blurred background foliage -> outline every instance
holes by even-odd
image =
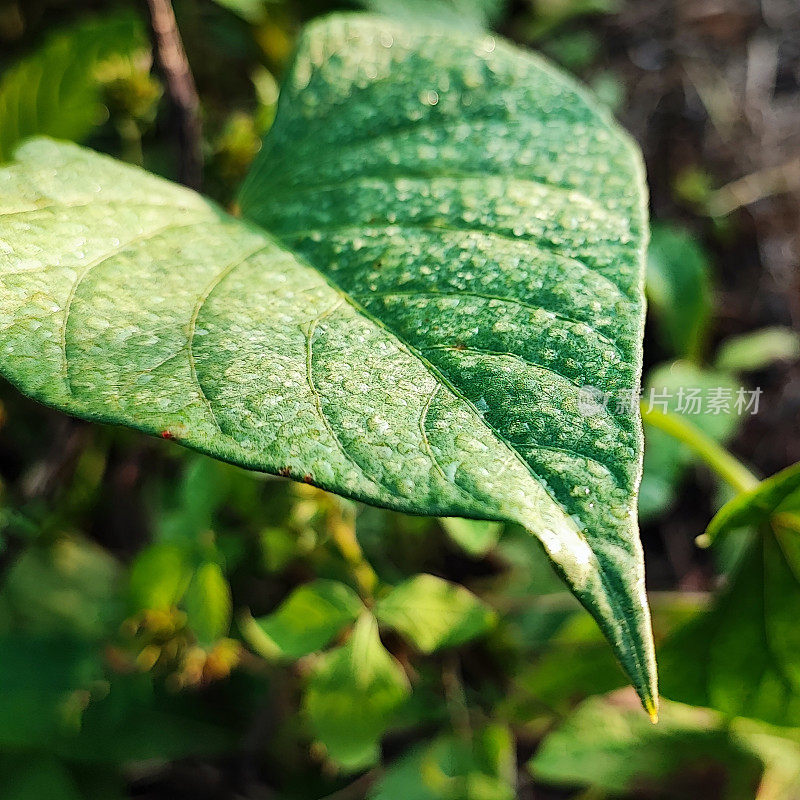
[[[770,529],[756,537],[757,514],[735,512],[718,524],[730,530],[710,553],[693,545],[713,514],[733,493],[664,432],[648,428],[640,511],[665,701],[660,725],[649,725],[593,623],[555,578],[534,541],[518,530],[493,524],[409,517],[350,503],[302,485],[238,470],[130,432],[86,425],[39,407],[2,384],[0,393],[0,800],[113,800],[127,798],[218,800],[487,800],[608,797],[797,800],[800,796],[800,527],[800,498],[794,473],[759,491]],[[727,410],[691,416],[691,421],[766,477],[800,459],[800,7],[792,0],[365,0],[363,6],[382,13],[498,32],[548,55],[591,86],[641,142],[648,165],[654,231],[649,259],[645,389],[664,395],[675,414],[680,387],[760,389],[758,415]],[[92,0],[0,0],[0,162],[26,135],[43,134],[80,141],[173,179],[177,174],[175,115],[153,59],[145,3]],[[303,22],[350,3],[321,0],[175,0],[174,8],[201,98],[205,192],[228,207],[273,118],[280,80]]]

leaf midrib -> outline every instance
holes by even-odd
[[[337,233],[349,230],[357,230],[363,232],[372,230],[381,231],[388,229],[416,229],[434,232],[475,234],[517,243],[528,242],[552,254],[578,263],[583,269],[608,281],[629,303],[633,300],[632,295],[639,290],[636,286],[627,288],[616,282],[599,270],[572,255],[566,255],[557,249],[557,245],[545,238],[537,238],[534,234],[526,232],[520,235],[507,234],[487,228],[461,227],[450,225],[434,224],[429,222],[419,223],[409,220],[401,223],[382,220],[382,226],[373,221],[368,224],[350,223],[342,225],[320,225],[309,228],[289,230],[280,234],[281,239],[299,239],[311,236],[315,233]]]
[[[434,120],[424,124],[419,123],[373,136],[333,143],[339,154],[336,159],[319,159],[324,166],[335,166],[340,158],[343,151],[358,150],[376,142],[385,142],[390,143],[401,134],[436,132],[449,132],[466,124],[473,132],[477,130],[483,132],[489,128],[496,127],[503,131],[509,131],[515,128],[525,128],[526,124],[535,122],[543,128],[547,125],[542,118],[529,116],[500,121],[479,117],[468,120],[461,118],[451,118],[444,120]],[[543,186],[570,191],[576,187],[572,184],[549,181],[540,176],[534,179]],[[275,185],[280,187],[296,173],[286,172],[275,177]],[[319,146],[318,141],[308,140],[306,150],[317,153]],[[279,141],[271,146],[270,150],[278,150],[285,144]],[[531,126],[528,130],[534,134],[539,133]],[[296,185],[304,187],[309,184],[301,183]],[[605,132],[609,131],[609,127],[604,127]]]
[[[448,299],[466,297],[513,304],[534,311],[542,311],[562,321],[576,325],[583,325],[596,335],[600,341],[614,349],[621,359],[625,357],[619,345],[595,326],[588,322],[543,305],[539,305],[507,296],[473,291],[450,290],[442,291],[431,289],[398,289],[359,293],[353,296],[381,298],[386,297],[431,297]],[[572,379],[564,378],[573,384]],[[511,353],[503,353],[507,355],[518,355]]]
[[[563,196],[594,209],[602,211],[615,221],[624,223],[626,219],[625,215],[611,213],[601,204],[578,189],[562,187],[535,177],[523,176],[509,172],[477,172],[436,169],[427,169],[416,172],[408,165],[403,165],[404,172],[390,173],[382,175],[368,172],[355,174],[343,179],[332,181],[323,181],[317,184],[285,185],[278,183],[270,190],[270,198],[345,188],[360,182],[385,184],[405,180],[420,182],[426,182],[432,180],[450,180],[456,182],[465,182],[474,181],[482,184],[491,179],[517,184],[529,184],[549,193]]]

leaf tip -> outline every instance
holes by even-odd
[[[711,536],[707,532],[699,535],[695,538],[695,542],[696,546],[702,549],[706,549],[711,546],[712,540]]]

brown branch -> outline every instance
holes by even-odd
[[[202,181],[202,130],[199,112],[199,100],[195,84],[178,29],[171,0],[147,0],[150,13],[153,44],[156,60],[165,82],[167,92],[176,118],[180,150],[179,181],[190,188],[199,189]]]

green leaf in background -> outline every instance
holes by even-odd
[[[0,635],[0,747],[4,753],[12,753],[24,748],[40,749],[51,743],[65,729],[74,734],[76,720],[67,710],[73,698],[88,695],[93,683],[103,678],[103,662],[95,642],[61,631],[39,635],[27,629],[23,631]]]
[[[0,791],[0,800],[59,800],[83,800],[83,795],[66,769],[57,759],[46,757],[39,757],[19,766],[9,774],[4,775],[3,785]]]
[[[552,720],[553,715],[566,716],[578,702],[591,696],[605,693],[626,686],[625,675],[611,655],[596,627],[591,625],[588,616],[579,609],[574,609],[566,621],[543,643],[537,647],[538,653],[515,676],[515,686],[519,691],[511,693],[504,707],[509,715],[521,724],[530,725],[537,717]],[[659,641],[697,615],[706,606],[701,594],[665,592],[653,596],[651,602],[655,639]]]
[[[322,656],[309,681],[304,699],[304,708],[309,716],[316,736],[326,748],[328,757],[347,770],[360,770],[377,761],[380,737],[391,723],[392,717],[409,695],[408,679],[402,669],[380,642],[376,620],[369,613],[362,613],[347,643]]]
[[[516,684],[521,690],[522,700],[515,715],[522,723],[545,711],[565,715],[574,707],[576,700],[581,700],[589,696],[607,692],[625,685],[625,677],[595,629],[589,625],[586,614],[574,613],[549,641],[543,653],[530,664],[523,667],[516,679]]]
[[[481,520],[473,520],[454,517],[444,517],[439,520],[443,528],[450,538],[466,552],[473,556],[483,556],[497,544],[504,526],[500,523]]]
[[[322,649],[357,618],[363,607],[358,595],[346,585],[336,581],[320,579],[296,588],[276,611],[265,617],[245,620],[244,631],[250,644],[267,658],[282,657],[294,659]]]
[[[587,382],[603,392],[636,393],[641,363],[643,251],[647,228],[641,155],[607,112],[552,66],[493,37],[415,28],[368,16],[342,15],[309,25],[284,85],[277,116],[241,195],[242,222],[186,190],[72,146],[36,141],[20,149],[16,164],[0,172],[0,232],[9,249],[0,252],[0,347],[3,374],[32,397],[88,419],[116,422],[178,441],[239,465],[301,479],[341,494],[401,511],[517,522],[537,537],[572,590],[598,620],[650,712],[655,714],[656,676],[635,511],[642,437],[638,414],[600,408],[587,415],[580,401]]]
[[[683,416],[717,442],[725,443],[732,438],[744,418],[736,410],[736,400],[741,384],[728,374],[705,369],[684,361],[676,361],[653,368],[648,375],[643,398],[645,404],[651,403],[655,410],[664,410],[663,402],[668,412]],[[668,510],[674,501],[678,486],[688,466],[695,462],[695,457],[687,447],[668,434],[649,426],[645,426],[645,447],[643,476],[639,496],[639,514],[644,521],[658,516]],[[715,396],[728,397],[728,403],[720,402],[718,413],[711,404]]]
[[[529,764],[532,774],[541,781],[559,786],[590,787],[595,791],[614,795],[655,797],[667,800],[691,800],[702,797],[716,797],[722,800],[753,800],[762,777],[764,763],[745,742],[727,730],[722,717],[705,709],[697,709],[673,703],[663,703],[660,725],[653,726],[643,719],[624,692],[607,696],[592,698],[583,703],[563,725],[547,737]]]
[[[516,757],[512,735],[508,729],[498,725],[492,725],[472,733],[471,741],[450,735],[439,737],[432,742],[414,748],[391,766],[370,791],[369,800],[466,800],[513,800],[516,796]]]
[[[732,716],[747,716],[777,725],[800,726],[800,629],[797,624],[800,614],[800,538],[795,531],[766,529],[750,544],[725,589],[708,611],[699,615],[667,640],[658,653],[663,666],[662,692],[671,699],[716,709]]]
[[[695,238],[686,231],[662,225],[653,225],[647,260],[646,289],[650,308],[655,318],[656,327],[664,344],[675,357],[698,361],[701,356],[712,308],[711,283],[707,256]]]
[[[0,613],[11,613],[18,622],[23,621],[28,630],[39,635],[72,635],[89,638],[101,638],[114,625],[123,609],[117,589],[119,581],[119,565],[115,559],[96,544],[81,539],[63,538],[47,546],[34,546],[24,551],[8,569],[0,595]],[[42,587],[48,587],[48,591],[42,591]]]
[[[211,644],[227,634],[230,626],[232,605],[230,588],[219,564],[211,561],[199,566],[193,576],[183,599],[183,606],[187,614],[188,622],[200,644]]]
[[[159,541],[184,547],[188,549],[202,547],[202,541],[213,528],[216,514],[225,500],[230,481],[231,466],[198,455],[190,460],[187,468],[178,485],[175,498],[158,518],[158,525],[155,534]]]
[[[709,546],[720,534],[746,527],[757,527],[766,524],[800,533],[800,464],[795,464],[769,478],[764,480],[753,490],[741,493],[722,507],[711,521],[701,539],[703,546]]]
[[[718,349],[715,364],[716,369],[731,372],[757,371],[765,368],[778,361],[796,360],[800,355],[800,334],[790,328],[770,327],[739,336],[731,337],[722,342]]]
[[[748,748],[762,760],[764,767],[764,772],[755,800],[797,800],[800,783],[800,740],[797,729],[776,728],[746,719],[741,718],[731,721],[730,726],[737,736]]]
[[[55,744],[53,750],[70,762],[86,765],[111,764],[184,759],[191,756],[216,755],[231,752],[241,732],[232,733],[221,725],[218,707],[202,710],[190,695],[159,689],[148,675],[135,674],[116,677],[110,684],[108,693],[93,699],[84,712],[79,730],[63,736]]]
[[[422,652],[429,653],[442,648],[459,645],[486,632],[495,623],[495,614],[480,599],[463,587],[427,574],[420,574],[395,587],[375,605],[374,612],[379,622],[398,631]]]
[[[9,160],[17,144],[29,136],[42,135],[80,141],[103,119],[100,84],[96,73],[103,63],[114,57],[127,57],[150,46],[138,16],[121,13],[104,18],[92,19],[58,31],[37,51],[5,71],[0,80],[0,162]]]
[[[358,0],[360,5],[370,11],[406,22],[419,24],[423,20],[452,27],[478,30],[488,27],[502,12],[508,0]]]
[[[529,40],[536,41],[545,38],[561,27],[567,27],[571,23],[585,16],[603,15],[617,12],[621,5],[620,0],[530,0],[533,10],[533,18],[526,27],[526,35]]]
[[[176,605],[184,595],[191,579],[192,573],[186,551],[181,546],[165,543],[157,543],[147,547],[138,554],[130,569],[129,576],[129,597],[134,611],[155,610],[166,610]]]
[[[218,5],[227,9],[251,24],[257,24],[263,22],[266,15],[266,7],[270,0],[214,0]]]

